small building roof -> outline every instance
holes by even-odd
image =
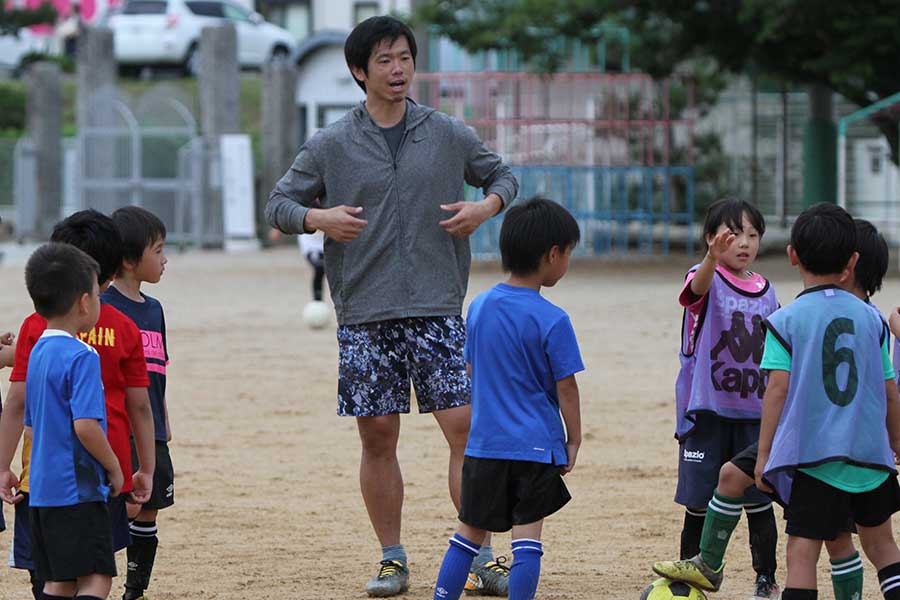
[[[297,51],[297,58],[296,62],[298,66],[302,66],[303,62],[319,50],[326,47],[337,46],[342,48],[350,32],[337,30],[323,30],[312,35],[304,40],[300,45]]]

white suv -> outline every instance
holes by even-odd
[[[199,66],[199,43],[203,27],[220,25],[227,20],[235,24],[238,43],[238,59],[241,66],[257,67],[270,60],[287,60],[295,55],[297,43],[289,32],[266,22],[259,14],[229,0],[129,0],[108,17],[107,22],[114,34],[114,52],[117,62],[122,65],[182,65],[188,74],[196,74]]]

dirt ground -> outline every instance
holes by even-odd
[[[333,325],[323,331],[306,330],[299,317],[308,296],[309,273],[294,247],[252,254],[194,253],[171,255],[162,283],[148,289],[166,308],[170,355],[168,398],[174,436],[172,452],[177,474],[176,505],[160,514],[160,547],[149,596],[154,600],[337,599],[364,598],[363,584],[374,574],[380,554],[357,487],[359,444],[353,420],[335,416],[337,351]],[[575,470],[567,479],[574,500],[545,524],[543,568],[539,599],[638,599],[641,589],[654,579],[650,565],[677,553],[682,512],[674,503],[677,446],[672,437],[680,314],[676,299],[681,279],[692,259],[679,256],[651,262],[579,262],[547,297],[570,312],[587,369],[579,378],[582,397],[584,444]],[[411,599],[430,599],[439,564],[456,519],[446,488],[446,448],[433,417],[412,415],[403,418],[399,457],[406,482],[403,539],[411,560]],[[0,264],[0,330],[15,330],[30,309],[20,264]],[[728,555],[728,575],[718,598],[748,598],[752,582],[746,527],[740,524]],[[758,262],[756,269],[772,278],[782,304],[789,302],[800,289],[799,279],[780,256]],[[0,599],[29,599],[26,574],[6,569],[0,577]],[[469,299],[501,279],[498,266],[476,268],[470,280]],[[891,279],[875,300],[884,311],[900,298],[900,279]],[[866,595],[878,598],[876,571],[866,562]],[[819,581],[823,599],[832,597],[824,556]],[[509,534],[499,534],[493,543],[497,553],[509,555]],[[784,536],[779,546],[779,582],[784,578]],[[0,546],[7,549],[13,537],[10,529],[0,535]],[[111,598],[120,596],[124,578],[118,577]],[[0,374],[5,395],[9,371]],[[119,571],[124,574],[124,553],[119,554]],[[14,511],[5,506],[10,526]]]

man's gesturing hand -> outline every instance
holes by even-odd
[[[482,200],[474,202],[457,202],[450,204],[444,204],[440,206],[441,210],[456,212],[454,216],[439,222],[440,226],[454,237],[464,238],[470,235],[485,221],[497,213],[502,204],[502,200],[497,196],[493,194]]]
[[[327,209],[311,209],[307,212],[305,222],[307,230],[321,230],[330,238],[342,243],[347,243],[358,237],[363,228],[367,225],[368,221],[355,217],[363,211],[362,207],[354,207],[342,205]]]

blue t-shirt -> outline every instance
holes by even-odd
[[[556,383],[584,369],[573,327],[566,313],[542,297],[538,291],[501,283],[475,298],[469,308],[467,319],[467,337],[464,353],[465,359],[472,367],[472,420],[465,454],[472,457],[517,460],[563,465],[567,463],[564,428],[559,411]]]
[[[38,507],[59,507],[106,500],[109,492],[105,469],[83,446],[76,435],[73,422],[79,419],[96,419],[106,433],[106,409],[99,356],[93,348],[63,331],[49,329],[44,332],[31,351],[26,379],[26,401],[24,423],[33,429],[30,469],[30,505]]]
[[[148,389],[155,426],[155,439],[159,441],[167,441],[165,396],[166,392],[166,374],[169,358],[167,350],[165,321],[162,307],[158,300],[141,293],[144,302],[137,302],[125,296],[113,286],[109,286],[100,298],[102,302],[113,306],[134,321],[140,331],[150,384]]]

